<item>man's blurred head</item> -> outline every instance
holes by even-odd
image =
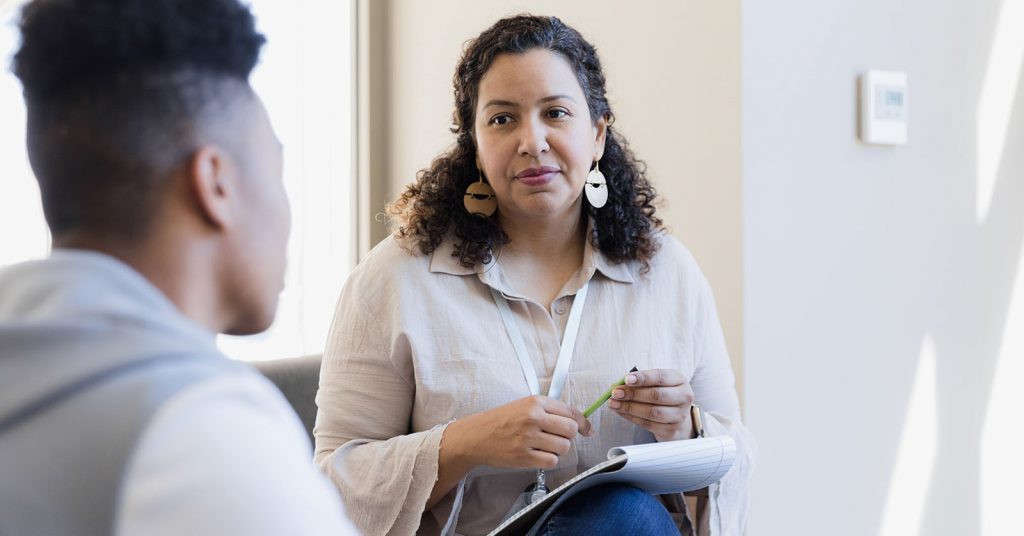
[[[22,44],[14,59],[14,72],[22,81],[28,113],[27,144],[30,161],[40,186],[45,216],[57,245],[75,244],[77,236],[126,249],[170,237],[166,247],[186,250],[193,242],[210,244],[210,264],[223,313],[217,329],[233,333],[252,333],[269,327],[282,285],[290,216],[281,181],[281,149],[262,104],[247,82],[265,39],[256,30],[252,14],[236,0],[36,0],[24,6],[21,17]]]

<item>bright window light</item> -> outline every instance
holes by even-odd
[[[1020,410],[1024,405],[1024,391],[1020,388],[1024,378],[1024,254],[1024,244],[1007,244],[1008,248],[1016,245],[1020,250],[1011,289],[999,349],[980,440],[981,452],[979,498],[982,535],[999,535],[1020,532],[1019,486],[1024,479],[1024,433],[1020,428]],[[1024,0],[1003,0],[997,21],[984,84],[978,107],[978,128],[977,137],[978,163],[977,190],[979,227],[983,229],[990,227],[987,223],[1007,140],[1007,130],[1014,106],[1021,106],[1016,100],[1024,58]],[[1003,180],[1010,181],[1010,177],[1004,175]]]
[[[43,216],[38,187],[29,165],[25,145],[26,114],[20,82],[11,72],[11,59],[20,41],[16,26],[19,2],[4,2],[0,0],[0,92],[0,245],[0,266],[32,259],[44,258],[48,253],[50,245],[49,233]]]
[[[926,502],[933,476],[938,440],[938,407],[936,347],[933,337],[929,333],[923,339],[903,426],[896,463],[889,483],[880,536],[895,536],[918,535],[925,512]]]
[[[1024,406],[1024,391],[1020,388],[1024,378],[1024,281],[1024,249],[1022,249],[1013,286],[997,360],[980,440],[981,461],[980,478],[981,535],[1008,535],[1020,530],[1020,486],[1024,478],[1024,433],[1020,428],[1020,411]]]
[[[355,202],[353,174],[353,7],[351,2],[323,0],[284,2],[277,0],[256,0],[250,3],[260,29],[269,40],[252,78],[253,86],[263,99],[284,147],[284,180],[293,210],[293,226],[289,246],[289,266],[275,324],[267,333],[249,337],[220,337],[219,345],[226,354],[239,359],[258,360],[322,352],[340,289],[355,260]]]
[[[1024,56],[1024,0],[1003,0],[999,11],[977,109],[976,122],[977,179],[976,206],[976,220],[980,224],[985,221],[991,205],[999,170],[1005,147],[1007,132],[1021,75]]]

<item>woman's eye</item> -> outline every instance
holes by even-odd
[[[494,117],[490,120],[491,124],[500,125],[499,126],[508,124],[511,120],[511,117],[506,115],[500,115]]]
[[[564,117],[568,115],[568,111],[561,109],[552,109],[547,112],[548,117],[552,119],[559,119]]]

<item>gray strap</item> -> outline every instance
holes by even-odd
[[[0,420],[0,436],[37,415],[67,400],[88,390],[126,374],[145,369],[152,365],[172,359],[180,359],[185,357],[189,354],[168,354],[117,365],[100,371],[64,385],[41,396],[29,403],[18,408],[12,413]]]

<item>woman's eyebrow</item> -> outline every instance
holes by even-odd
[[[577,101],[572,96],[564,94],[558,94],[556,95],[548,96],[541,99],[539,102],[544,103],[553,101],[561,99],[565,99],[571,101],[575,103]]]
[[[493,106],[512,107],[517,107],[518,103],[512,101],[499,99],[492,99],[485,104],[482,109],[486,109]],[[547,96],[540,99],[538,102],[545,103],[561,99],[565,99],[575,103],[577,101],[572,96],[564,94],[557,94],[555,95]]]
[[[494,99],[489,101],[484,105],[482,109],[486,109],[493,106],[516,107],[517,103],[511,101],[496,99]]]

